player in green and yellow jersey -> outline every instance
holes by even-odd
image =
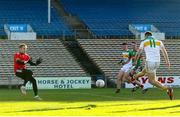
[[[122,82],[127,82],[135,84],[137,84],[139,86],[143,87],[143,86],[140,82],[136,80],[132,82],[131,82],[131,78],[129,78],[129,70],[130,72],[133,65],[132,63],[133,59],[133,56],[135,56],[137,51],[135,53],[135,50],[133,44],[137,45],[136,44],[136,43],[133,42],[132,44],[133,48],[133,51],[130,51],[128,48],[127,43],[123,43],[122,46],[123,52],[122,50],[121,58],[122,58],[120,62],[118,63],[122,64],[122,67],[119,72],[117,76],[116,86],[117,85],[116,93],[119,93],[121,86]]]
[[[128,71],[132,66],[131,53],[129,49],[128,51],[128,47],[127,43],[122,43],[122,48],[121,59],[119,63],[119,64],[123,65],[122,66],[117,76],[116,85],[116,89],[117,87],[116,92],[117,93],[121,92],[120,91],[121,85],[123,81],[123,78],[126,72],[128,72]]]

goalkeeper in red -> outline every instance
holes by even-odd
[[[26,64],[28,63],[32,66],[36,66],[40,64],[41,64],[42,60],[41,58],[38,58],[35,63],[33,62],[31,57],[26,53],[27,47],[27,45],[25,44],[20,44],[19,47],[19,52],[15,53],[14,56],[14,72],[16,76],[24,80],[24,83],[23,84],[19,86],[20,90],[23,95],[26,95],[26,91],[25,87],[27,82],[30,81],[32,83],[34,94],[35,95],[34,98],[38,100],[42,100],[38,95],[38,90],[36,80],[33,76],[33,72],[31,70],[27,69],[26,68]]]

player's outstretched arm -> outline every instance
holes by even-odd
[[[134,64],[136,64],[138,59],[140,58],[142,51],[141,47],[140,49],[139,47],[137,54],[135,56]]]
[[[41,57],[37,59],[35,64],[32,60],[32,58],[27,62],[32,66],[37,66],[42,63],[42,59],[43,60]]]
[[[36,65],[38,65],[42,63],[43,60],[40,56],[36,61]]]
[[[164,46],[162,48],[161,46],[161,51],[164,57],[165,61],[169,68],[170,68],[170,63],[169,59],[168,54]]]
[[[120,55],[120,61],[117,63],[120,65],[124,65],[128,63],[129,63],[130,59],[130,57],[125,63],[123,59],[122,60],[123,56],[124,55]]]

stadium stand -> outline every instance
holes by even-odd
[[[64,6],[65,10],[70,13],[74,15],[77,15],[96,35],[131,35],[133,34],[129,32],[128,27],[129,24],[152,24],[156,26],[160,31],[165,32],[167,37],[170,36],[179,36],[180,34],[179,30],[180,30],[180,19],[178,13],[179,15],[180,9],[180,1],[174,0],[141,0],[132,0],[128,1],[124,0],[113,0],[115,1],[109,0],[59,0]]]
[[[71,35],[73,34],[64,22],[62,18],[58,17],[57,10],[56,12],[55,8],[51,7],[51,23],[49,24],[47,20],[47,13],[48,5],[47,0],[15,0],[17,1],[9,0],[1,0],[0,3],[0,35],[5,35],[3,28],[4,24],[30,24],[34,30],[36,33],[37,31],[37,35],[45,35],[54,36]]]
[[[116,64],[120,61],[121,46],[121,42],[125,42],[129,43],[136,40],[128,39],[127,39],[123,41],[120,39],[78,39],[79,43],[86,53],[87,52],[90,57],[105,74],[107,78],[114,79],[115,79],[118,72],[120,68],[120,65]],[[180,50],[179,43],[180,45],[180,40],[165,40],[164,42],[168,52],[171,64],[171,68],[170,72],[164,64],[164,60],[163,57],[161,57],[163,62],[161,62],[161,65],[159,70],[158,68],[157,75],[160,76],[170,76],[168,75],[176,76],[180,75],[180,73],[179,68],[180,70],[179,58],[178,60],[180,53],[179,55]],[[138,41],[137,41],[138,43],[140,42]]]
[[[43,62],[40,66],[36,67],[34,67],[28,66],[28,68],[33,70],[35,78],[36,77],[80,77],[87,76],[86,72],[82,69],[77,61],[76,62],[73,56],[72,56],[61,42],[59,39],[46,39],[42,40],[36,40],[18,41],[6,40],[2,40],[0,41],[1,51],[0,71],[0,73],[1,81],[10,81],[15,80],[11,83],[15,83],[16,80],[13,72],[13,54],[18,51],[18,44],[23,42],[27,44],[28,46],[28,52],[31,57],[32,55],[34,61],[39,57],[43,57]],[[5,82],[1,82],[1,85],[3,83]]]

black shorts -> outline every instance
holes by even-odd
[[[30,70],[24,69],[22,70],[17,70],[16,75],[16,76],[25,80],[30,80],[32,78],[33,72]]]

